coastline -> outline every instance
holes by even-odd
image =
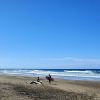
[[[9,75],[24,76],[36,77],[41,76],[39,77],[44,77],[50,74],[55,78],[57,78],[69,80],[89,80],[100,81],[100,69],[0,69],[0,73],[1,75],[4,74]]]
[[[100,98],[100,85],[100,81],[86,81],[72,80],[56,79],[55,80],[55,81],[50,84],[48,82],[46,79],[42,78],[41,79],[43,83],[43,85],[35,84],[30,84],[31,81],[35,81],[36,79],[36,77],[32,77],[18,76],[12,76],[4,75],[0,75],[0,99],[7,100],[93,100],[94,97],[99,99],[95,99],[95,100],[99,100]],[[76,98],[78,99],[75,99]]]

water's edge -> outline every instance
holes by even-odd
[[[27,76],[38,77],[36,76],[44,77],[48,75],[49,74],[51,74],[54,78],[58,78],[72,80],[94,80],[98,81],[99,80],[100,82],[100,69],[0,69],[0,74],[12,75],[21,76]]]

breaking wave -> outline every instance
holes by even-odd
[[[58,78],[68,79],[75,80],[100,80],[100,70],[80,70],[82,69],[78,70],[74,70],[70,69],[71,70],[66,69],[68,70],[64,69],[63,70],[61,69],[51,69],[53,70],[49,69],[44,69],[36,70],[30,69],[24,70],[26,69],[22,70],[24,69],[20,70],[14,70],[16,69],[12,70],[0,70],[0,73],[3,74],[15,75],[22,76],[40,76],[44,77],[48,75],[49,74],[51,74],[53,77]]]

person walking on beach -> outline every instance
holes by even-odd
[[[50,74],[47,76],[46,77],[46,78],[49,82],[51,85],[52,78]]]
[[[48,78],[50,85],[51,83],[51,76],[50,73]]]
[[[47,77],[46,75],[46,78],[48,81],[50,85],[52,83],[50,82],[55,80],[51,77],[50,73]]]

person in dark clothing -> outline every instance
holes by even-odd
[[[50,73],[48,78],[50,85],[51,83],[51,76]]]
[[[29,84],[34,84],[32,83],[37,84],[42,84],[42,82],[38,76],[36,81],[33,81]]]
[[[48,76],[48,80],[51,85],[52,78],[50,74]]]
[[[37,82],[40,82],[40,78],[38,76],[37,78]]]
[[[49,73],[49,78],[51,78],[51,75]]]
[[[47,75],[46,78],[49,82],[51,85],[51,81],[54,81],[54,77],[53,79],[49,73],[48,77]]]

